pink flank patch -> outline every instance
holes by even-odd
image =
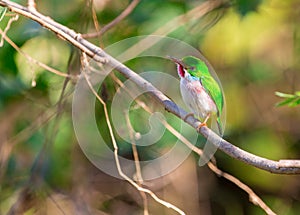
[[[178,73],[180,77],[184,77],[185,72],[183,68],[183,66],[178,64],[177,67]]]
[[[194,84],[194,88],[198,94],[199,93],[200,93],[204,90],[202,86],[199,81],[194,81],[193,86]]]
[[[200,86],[196,88],[197,93],[201,93],[203,90],[204,89]]]

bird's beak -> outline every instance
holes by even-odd
[[[182,62],[183,61],[174,57],[168,56],[166,57],[168,58],[177,64],[182,65],[180,66],[185,67],[184,63]]]

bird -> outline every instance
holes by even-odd
[[[184,102],[189,108],[193,112],[188,114],[184,117],[184,121],[191,115],[195,115],[199,120],[204,120],[198,127],[199,130],[202,126],[207,126],[207,122],[210,117],[216,116],[216,120],[218,127],[219,134],[223,134],[223,128],[221,120],[221,116],[223,108],[224,102],[224,98],[222,90],[218,83],[211,74],[209,67],[205,61],[193,56],[187,56],[180,59],[173,57],[168,58],[177,64],[177,71],[180,78],[180,89],[182,98]]]

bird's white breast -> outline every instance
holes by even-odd
[[[181,93],[183,100],[185,103],[197,117],[204,119],[209,113],[215,114],[217,113],[217,109],[215,104],[208,94],[202,86],[199,80],[193,80],[186,78],[181,78],[180,83],[180,87]]]

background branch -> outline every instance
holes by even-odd
[[[1,0],[0,5],[7,8],[11,11],[32,19],[59,36],[61,38],[65,39],[97,62],[106,63],[117,70],[126,77],[129,78],[141,88],[151,93],[154,98],[164,106],[166,110],[175,115],[183,120],[187,113],[187,112],[178,106],[149,82],[144,79],[123,64],[119,62],[111,56],[106,53],[100,48],[82,38],[79,34],[36,11],[31,11],[27,8],[13,2],[5,0]],[[210,142],[215,145],[221,150],[230,156],[245,163],[273,173],[286,174],[300,174],[300,161],[296,160],[284,160],[276,161],[257,156],[241,149],[233,145],[220,137],[207,127],[202,127],[198,132],[206,138],[209,138]],[[196,129],[200,123],[195,117],[189,117],[184,121]],[[208,12],[215,8],[209,8]],[[221,5],[215,5],[216,7]]]
[[[103,35],[106,32],[110,29],[112,28],[128,16],[134,9],[140,1],[141,0],[133,0],[122,13],[113,20],[98,31],[93,33],[83,34],[82,37],[87,38],[91,38]]]

